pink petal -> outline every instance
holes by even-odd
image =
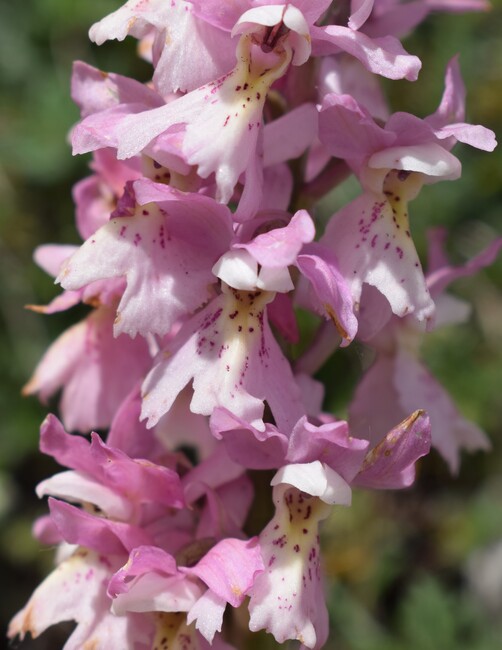
[[[448,464],[453,474],[458,471],[459,464],[460,450],[464,448],[469,451],[490,449],[490,442],[485,433],[473,423],[462,417],[450,396],[425,367],[403,350],[397,353],[394,379],[400,402],[405,410],[411,410],[417,408],[417,404],[426,409],[430,419],[433,446],[436,447]]]
[[[67,434],[55,416],[49,415],[41,426],[41,451],[52,456],[61,464],[77,470],[78,476],[72,474],[72,479],[68,484],[68,488],[81,490],[85,489],[89,497],[91,490],[99,490],[99,486],[103,486],[103,495],[95,494],[99,501],[89,500],[99,506],[102,500],[110,501],[114,492],[116,498],[111,502],[114,509],[119,505],[122,509],[127,505],[122,502],[124,496],[131,505],[145,503],[159,503],[171,508],[181,507],[184,502],[179,476],[171,469],[143,460],[133,460],[124,453],[103,443],[97,434],[92,434],[91,445],[85,438]],[[89,484],[88,478],[94,479],[94,487]],[[53,485],[53,479],[49,479],[49,486]],[[103,507],[107,514],[114,515]]]
[[[23,390],[25,394],[39,394],[40,399],[44,401],[62,387],[61,412],[66,429],[84,432],[108,427],[119,405],[152,363],[147,344],[143,339],[132,340],[125,336],[115,339],[112,331],[114,312],[103,306],[95,310],[85,319],[62,334],[52,345],[39,363],[33,376]]]
[[[440,129],[435,131],[436,137],[443,139],[451,137],[458,141],[488,152],[492,151],[497,147],[497,142],[494,132],[480,125],[473,125],[461,123],[451,124],[445,126]]]
[[[38,247],[34,250],[33,257],[37,265],[41,268],[49,275],[53,277],[57,276],[63,262],[71,256],[78,248],[77,246],[71,245],[46,244]]]
[[[90,514],[76,507],[49,497],[48,503],[54,523],[64,540],[70,543],[80,545],[106,555],[125,553],[138,546],[148,544],[151,540],[144,531],[136,526],[121,522],[114,521]]]
[[[494,262],[502,248],[502,238],[497,238],[481,252],[466,262],[464,265],[455,267],[449,265],[443,256],[440,260],[444,266],[434,269],[428,276],[427,280],[429,288],[433,296],[438,296],[448,287],[450,283],[463,277],[468,277],[476,273],[483,268],[490,266]]]
[[[290,294],[281,293],[277,293],[273,301],[269,304],[267,308],[269,319],[272,324],[286,340],[292,343],[298,343],[299,339],[299,332],[296,315]]]
[[[266,423],[264,431],[260,431],[253,427],[241,418],[237,417],[225,408],[215,408],[211,416],[211,429],[216,437],[223,440],[228,453],[233,460],[245,467],[253,469],[270,469],[277,468],[284,463],[288,442],[287,436],[281,433],[272,425]]]
[[[307,103],[293,109],[282,116],[266,124],[264,128],[264,159],[262,164],[266,167],[297,158],[311,145],[317,133],[318,114],[315,105]]]
[[[315,225],[306,210],[298,210],[286,227],[278,228],[256,236],[251,242],[234,244],[234,248],[242,248],[248,251],[260,265],[270,268],[278,268],[294,264],[299,253],[305,243],[312,241],[315,235]]]
[[[185,493],[185,497],[188,504],[192,504],[207,493],[208,489],[217,490],[222,486],[242,476],[245,470],[242,466],[235,462],[226,454],[224,446],[219,445],[211,455],[199,463],[183,476],[182,481]]]
[[[348,27],[354,30],[358,30],[366,21],[369,17],[373,9],[374,0],[351,0],[351,14],[348,23]]]
[[[405,78],[410,81],[416,80],[422,63],[416,56],[410,55],[404,50],[398,40],[391,36],[386,36],[379,38],[371,38],[360,32],[353,31],[349,28],[335,25],[330,25],[326,27],[313,27],[311,31],[313,42],[313,50],[315,55],[333,53],[340,49],[347,52],[359,60],[369,71],[391,79],[400,79]]]
[[[293,179],[291,171],[287,164],[280,164],[266,168],[263,172],[263,186],[261,202],[259,210],[286,210],[290,204],[293,186]]]
[[[115,573],[109,583],[108,591],[109,595],[113,598],[120,594],[129,592],[131,582],[148,573],[154,572],[165,577],[177,576],[178,572],[174,557],[160,548],[153,546],[140,546],[132,551],[129,557],[128,562]]]
[[[209,490],[206,493],[206,505],[202,511],[195,535],[199,538],[209,537],[218,539],[226,537],[244,538],[243,528],[246,522],[254,497],[254,488],[250,478],[246,474],[242,474],[237,478],[226,482],[213,491]]]
[[[257,575],[263,571],[263,564],[257,538],[253,538],[246,541],[235,539],[224,539],[210,549],[194,567],[181,569],[185,574],[196,576],[205,582],[211,591],[223,600],[235,607],[241,606],[245,596],[251,588]]]
[[[191,2],[170,2],[172,14],[166,27],[169,41],[162,33],[159,38],[163,52],[155,63],[153,82],[160,93],[165,96],[176,91],[191,91],[219,77],[230,70],[235,63],[235,47],[228,34],[208,23],[199,19],[194,14]]]
[[[347,423],[343,421],[332,422],[316,426],[308,422],[306,418],[302,418],[294,428],[290,438],[286,458],[289,463],[308,463],[319,460],[326,464],[342,476],[345,481],[350,482],[358,472],[365,456],[370,442],[350,436]]]
[[[324,316],[332,320],[338,332],[342,338],[342,346],[348,345],[356,335],[358,325],[354,312],[354,305],[349,285],[340,271],[337,259],[329,249],[318,244],[313,244],[304,248],[304,251],[297,257],[297,266],[310,283],[317,302],[316,310]]]
[[[133,511],[133,504],[127,498],[106,486],[99,483],[85,475],[72,471],[65,471],[57,474],[43,481],[37,485],[36,492],[39,498],[48,495],[78,504],[87,503],[92,504],[112,518],[124,521],[129,519]]]
[[[146,428],[144,424],[140,422],[141,398],[138,385],[126,398],[118,409],[113,419],[107,438],[107,445],[121,450],[131,458],[143,458],[155,461],[162,455],[165,465],[165,447],[156,438],[153,431]]]
[[[113,73],[106,73],[83,62],[77,61],[73,65],[72,86],[72,99],[81,107],[82,117],[101,112],[121,104],[138,104],[143,105],[144,109],[157,107],[162,105],[163,101],[161,97],[147,86],[133,79]]]
[[[335,55],[322,58],[320,70],[320,97],[324,98],[327,94],[343,95],[353,97],[359,105],[365,108],[373,118],[377,118],[385,122],[389,116],[389,108],[378,78],[368,71],[359,61],[348,56],[339,56]]]
[[[118,492],[122,491],[127,494],[130,500],[137,503],[158,503],[170,508],[181,508],[184,504],[183,494],[179,476],[174,470],[140,459],[134,460],[118,449],[114,449],[103,443],[97,434],[92,434],[92,441],[90,449],[95,468],[95,475],[100,476],[102,484],[106,484]]]
[[[120,617],[127,612],[185,612],[190,610],[201,594],[202,586],[179,573],[171,576],[167,576],[155,570],[146,572],[127,582],[126,590],[121,593],[114,594],[112,590],[113,600],[112,611]],[[114,585],[114,577],[109,584]],[[132,555],[137,551],[133,550]]]
[[[396,138],[395,134],[382,128],[376,124],[370,115],[350,96],[331,93],[324,97],[319,119],[319,137],[322,143],[333,156],[347,160],[358,169],[366,160],[368,155],[386,148],[392,145]]]
[[[362,469],[354,481],[355,485],[376,489],[397,489],[410,486],[415,478],[415,464],[418,459],[429,452],[431,440],[431,428],[428,416],[421,410],[414,413],[389,432],[381,442],[369,452],[364,462]]]
[[[374,447],[382,440],[386,433],[394,427],[395,423],[405,419],[407,415],[404,407],[401,403],[394,377],[394,357],[380,354],[359,381],[354,397],[349,407],[349,423],[351,435],[370,440],[370,447]],[[410,408],[408,412],[421,408],[427,408],[426,404],[420,403],[420,405]]]
[[[462,79],[457,55],[449,61],[446,69],[445,80],[445,87],[440,104],[436,112],[424,119],[434,128],[437,129],[452,123],[462,122],[465,118],[465,100],[466,96],[465,87]]]
[[[193,394],[188,386],[179,394],[171,408],[160,420],[153,431],[154,436],[162,446],[164,459],[166,454],[166,449],[174,451],[181,446],[188,444],[197,450],[199,461],[203,461],[211,455],[215,449],[216,443],[211,433],[207,417],[191,412],[189,407]],[[137,420],[139,420],[141,403],[138,398]],[[152,431],[147,429],[145,425],[141,424],[147,435],[152,435]]]

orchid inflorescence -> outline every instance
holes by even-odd
[[[60,420],[50,414],[41,426],[40,450],[68,469],[39,484],[37,496],[48,496],[50,514],[35,522],[35,535],[44,543],[58,546],[57,565],[10,624],[9,636],[37,635],[59,621],[77,621],[64,650],[241,648],[245,634],[264,629],[280,643],[295,639],[305,648],[322,648],[329,636],[318,525],[336,508],[350,506],[352,489],[401,489],[414,483],[416,462],[434,446],[456,473],[461,450],[488,449],[486,434],[461,416],[452,400],[420,360],[420,345],[427,330],[466,319],[468,307],[445,292],[451,282],[492,263],[502,246],[499,238],[463,266],[451,266],[445,252],[445,230],[431,231],[426,273],[412,239],[408,206],[426,184],[459,178],[462,166],[451,150],[458,141],[489,152],[497,145],[492,131],[464,122],[465,94],[457,57],[447,64],[444,93],[436,111],[423,119],[402,111],[391,114],[377,78],[416,80],[421,64],[399,41],[433,11],[483,10],[484,0],[359,0],[331,2],[327,0],[131,0],[92,27],[89,35],[96,44],[130,35],[139,40],[139,53],[153,65],[153,78],[146,84],[78,62],[73,66],[72,95],[82,114],[71,135],[74,154],[93,152],[92,175],[75,185],[76,223],[82,246],[43,245],[35,251],[35,260],[65,290],[39,312],[51,314],[84,302],[90,308],[88,316],[61,335],[47,351],[24,390],[45,400],[60,391]],[[313,376],[337,349],[356,340],[373,350],[374,360],[362,377],[348,406],[349,423],[322,411],[324,388]],[[318,201],[353,173],[362,192],[321,226],[316,220]],[[268,504],[255,502],[255,487],[261,481],[271,485]],[[261,507],[272,515],[259,530],[249,512]],[[299,327],[299,312],[311,327]]]

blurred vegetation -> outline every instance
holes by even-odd
[[[492,600],[475,585],[484,556],[502,542],[502,402],[500,395],[502,380],[502,262],[498,262],[475,278],[455,283],[453,291],[473,304],[473,315],[469,323],[432,334],[423,350],[429,367],[455,398],[463,414],[481,425],[493,440],[493,453],[465,456],[459,477],[451,477],[437,453],[423,460],[415,488],[397,494],[356,492],[352,509],[336,511],[325,528],[324,542],[332,627],[329,648],[341,650],[498,650],[502,636],[502,595]],[[0,3],[0,241],[2,281],[0,285],[0,406],[2,417],[0,444],[0,556],[4,594],[0,606],[2,625],[20,608],[52,563],[52,552],[40,549],[30,536],[32,521],[46,509],[33,495],[35,484],[56,470],[52,462],[37,453],[39,425],[48,410],[33,399],[21,399],[20,391],[48,344],[75,319],[74,313],[43,317],[24,310],[24,304],[44,304],[58,292],[50,280],[30,261],[34,247],[45,242],[78,242],[73,223],[72,184],[86,174],[87,157],[72,158],[66,136],[79,115],[68,94],[72,60],[79,59],[105,69],[147,80],[150,67],[136,58],[133,39],[96,48],[87,41],[86,30],[92,23],[118,6],[117,0],[88,0],[72,4],[66,0],[28,0]],[[436,109],[442,91],[445,63],[458,51],[468,92],[468,118],[472,123],[481,123],[502,134],[502,0],[496,0],[491,13],[431,16],[404,45],[424,61],[420,81],[384,83],[394,110],[407,110],[423,117]],[[448,225],[451,257],[459,263],[473,255],[502,231],[502,149],[493,154],[458,147],[464,170],[462,180],[427,187],[411,207],[414,237],[423,254],[426,228],[435,225]],[[343,350],[320,374],[331,389],[330,401],[341,416],[365,361],[362,349]],[[46,636],[13,647],[57,650],[64,636]],[[329,196],[329,210],[347,201],[358,189],[351,180]],[[502,565],[493,564],[502,585]]]

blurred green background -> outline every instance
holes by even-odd
[[[499,650],[502,643],[502,263],[500,258],[495,265],[475,278],[455,283],[453,291],[473,304],[473,317],[462,327],[444,329],[430,336],[424,351],[429,366],[455,398],[463,414],[481,424],[493,441],[493,453],[464,456],[460,475],[452,478],[435,452],[421,462],[418,481],[412,490],[396,493],[355,493],[352,509],[336,511],[325,528],[324,546],[329,584],[332,631],[329,648],[343,650]],[[55,471],[57,466],[37,452],[38,428],[48,410],[32,398],[22,399],[19,393],[45,349],[61,330],[77,320],[76,312],[45,317],[24,310],[24,305],[45,303],[58,293],[51,280],[31,262],[32,249],[45,242],[78,243],[73,223],[72,184],[87,174],[87,157],[72,158],[66,136],[79,115],[69,96],[71,62],[78,58],[104,69],[147,80],[150,67],[136,58],[134,40],[94,47],[87,40],[88,26],[120,5],[116,0],[88,0],[76,3],[65,0],[1,1],[0,6],[0,261],[2,276],[0,287],[0,557],[3,592],[0,607],[3,628],[52,565],[52,551],[40,548],[30,535],[32,521],[46,509],[34,496],[35,484]],[[460,15],[434,14],[404,44],[425,63],[419,81],[384,83],[394,110],[407,110],[423,117],[435,109],[442,92],[445,64],[458,51],[468,94],[468,119],[502,133],[502,0],[496,0],[490,13]],[[410,208],[414,237],[423,253],[425,228],[435,225],[449,226],[451,258],[460,264],[502,232],[502,149],[491,155],[460,146],[456,151],[463,164],[463,179],[425,188]],[[361,350],[350,348],[336,355],[334,362],[320,374],[325,378],[336,377],[336,390],[330,398],[341,417],[361,370]],[[63,632],[12,645],[23,650],[56,650],[63,645]],[[356,183],[349,181],[330,197],[330,206],[344,203],[356,192]],[[250,647],[266,647],[262,639]]]

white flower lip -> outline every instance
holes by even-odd
[[[429,143],[407,146],[392,147],[376,153],[371,156],[368,161],[368,167],[376,169],[394,169],[419,172],[429,176],[453,180],[460,176],[461,166],[458,159],[437,143]]]
[[[279,469],[271,481],[271,485],[274,486],[281,484],[289,484],[306,493],[319,498],[326,503],[348,506],[351,506],[351,489],[348,483],[336,472],[325,464],[317,460],[310,463],[303,463],[286,465]]]
[[[285,293],[293,290],[294,286],[287,268],[270,268],[262,267],[258,270],[258,263],[248,251],[240,249],[227,252],[219,259],[213,267],[212,272],[225,283],[235,289],[254,291],[258,289],[268,291]]]

